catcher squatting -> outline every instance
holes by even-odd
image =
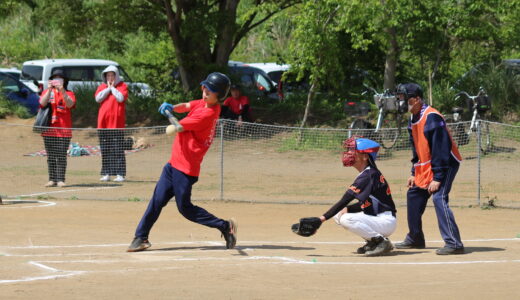
[[[332,218],[339,225],[362,237],[366,240],[366,244],[357,249],[357,253],[372,256],[384,255],[392,250],[393,246],[388,237],[396,230],[396,210],[388,183],[376,166],[375,161],[380,145],[369,139],[357,137],[351,137],[342,144],[345,149],[342,157],[343,165],[347,167],[353,166],[360,172],[350,187],[339,201],[320,217],[301,218],[300,222],[292,225],[292,230],[297,234],[307,237],[315,234],[323,222]],[[354,204],[349,204],[355,199],[359,200]]]

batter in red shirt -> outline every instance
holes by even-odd
[[[225,74],[215,72],[210,74],[201,84],[202,88],[202,99],[179,104],[174,106],[164,102],[158,110],[164,115],[169,111],[174,111],[178,113],[189,113],[180,122],[181,127],[172,145],[172,153],[169,161],[164,167],[161,175],[156,185],[153,196],[135,232],[135,237],[127,251],[132,252],[145,250],[151,246],[148,237],[151,229],[158,218],[164,206],[174,197],[179,211],[183,216],[189,220],[205,226],[218,229],[224,237],[227,249],[235,248],[236,240],[236,223],[233,219],[225,220],[218,218],[203,208],[193,205],[191,201],[192,186],[197,182],[203,158],[213,141],[216,126],[220,112],[219,100],[224,99],[229,90],[230,80]]]

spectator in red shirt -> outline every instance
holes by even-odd
[[[120,78],[117,66],[109,66],[102,72],[103,82],[97,89],[95,93],[95,99],[100,105],[98,115],[98,130],[102,159],[101,176],[100,181],[106,181],[110,180],[110,176],[116,176],[114,181],[121,182],[125,180],[126,172],[126,162],[124,150],[124,134],[123,129],[125,128],[126,116],[126,101],[128,97],[128,87]]]
[[[222,108],[222,112],[221,116],[225,119],[237,120],[240,125],[242,121],[247,122],[252,122],[250,107],[250,102],[247,96],[241,94],[240,88],[236,85],[232,85],[230,90],[231,94],[231,97],[228,97],[224,102]]]
[[[53,187],[51,186],[65,187],[65,176],[67,164],[67,152],[72,135],[71,129],[72,125],[71,116],[71,111],[75,106],[76,101],[75,94],[71,91],[67,90],[68,83],[68,79],[60,69],[54,69],[49,79],[48,84],[48,88],[42,92],[39,102],[41,108],[51,105],[52,113],[50,128],[42,132],[42,134],[47,155],[47,162],[48,166],[49,180],[45,187]]]
[[[220,112],[219,101],[224,99],[228,92],[230,83],[229,78],[224,74],[216,72],[211,74],[201,83],[202,89],[202,99],[179,104],[174,106],[164,102],[158,110],[165,116],[167,110],[179,113],[188,113],[188,115],[180,121],[181,128],[174,140],[170,160],[166,164],[157,183],[151,200],[136,230],[134,238],[127,251],[135,252],[144,250],[152,246],[148,239],[151,228],[157,220],[164,206],[174,197],[179,211],[183,216],[189,220],[205,226],[218,229],[224,237],[227,249],[233,248],[236,243],[236,224],[234,220],[225,220],[218,218],[204,209],[192,204],[191,199],[192,185],[197,182],[203,158],[213,141]]]

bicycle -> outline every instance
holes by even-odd
[[[379,93],[373,88],[366,86],[367,90],[361,95],[365,95],[369,91],[373,93],[373,99],[378,109],[378,115],[375,127],[367,120],[368,110],[366,110],[366,113],[361,112],[353,115],[354,119],[350,126],[349,126],[348,137],[355,135],[364,135],[368,138],[371,138],[380,143],[383,148],[388,149],[393,148],[401,135],[403,126],[407,121],[405,114],[407,111],[407,103],[403,100],[399,100],[395,93],[387,89],[382,93]],[[353,106],[355,102],[346,102],[345,107],[346,112],[348,105]],[[384,122],[385,124],[392,127],[383,129]],[[374,129],[374,131],[368,132],[368,129]],[[361,104],[359,108],[364,108]],[[367,105],[366,103],[360,103]]]
[[[453,138],[460,147],[469,143],[471,135],[475,133],[480,140],[476,141],[480,144],[480,150],[483,154],[487,154],[491,150],[493,146],[488,122],[482,122],[482,118],[491,108],[491,99],[487,94],[484,88],[480,87],[477,95],[473,96],[464,91],[460,91],[455,97],[456,103],[461,97],[465,97],[468,109],[472,112],[472,117],[469,123],[469,128],[466,129],[468,122],[465,122],[461,119],[465,108],[459,107],[454,107],[452,110],[452,117],[447,117],[446,120],[447,124],[452,128]]]

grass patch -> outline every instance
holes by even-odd
[[[279,152],[284,152],[293,150],[304,151],[329,150],[334,150],[339,151],[341,148],[342,142],[346,139],[345,132],[339,131],[324,131],[317,129],[314,130],[305,128],[298,131],[296,131],[287,138],[283,140],[277,150]]]

